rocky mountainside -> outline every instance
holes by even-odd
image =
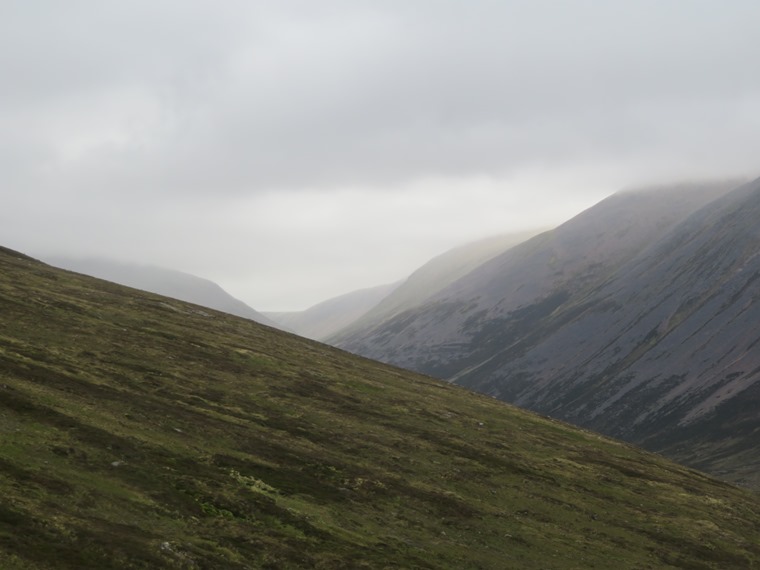
[[[566,300],[547,315],[538,315],[527,323],[531,331],[503,346],[487,360],[454,375],[457,382],[499,397],[643,445],[699,467],[749,484],[760,485],[760,330],[760,186],[760,180],[743,187],[700,210],[651,247],[620,268],[606,283],[582,296],[565,295]],[[507,332],[513,325],[509,315],[490,326]]]
[[[265,316],[280,325],[280,327],[305,337],[317,340],[323,340],[350,325],[365,314],[401,284],[394,283],[355,291],[322,302],[303,311],[283,312],[264,312]]]
[[[47,266],[0,247],[0,567],[4,570],[303,569],[332,570],[387,568],[479,570],[487,569],[696,568],[728,570],[760,567],[760,497],[635,448],[428,377],[393,368],[224,313]]]
[[[555,229],[541,234],[505,251],[417,305],[377,325],[354,331],[350,338],[336,343],[339,347],[373,358],[444,378],[448,378],[488,358],[493,350],[500,348],[503,340],[489,337],[488,323],[509,314],[526,317],[531,313],[550,314],[570,292],[576,296],[601,284],[622,265],[668,232],[691,213],[728,191],[725,184],[705,184],[615,194]]]
[[[760,485],[758,455],[753,449],[760,443],[755,368],[751,349],[760,332],[752,323],[758,311],[753,302],[755,252],[759,245],[752,216],[756,213],[757,182],[726,194],[726,186],[685,187],[617,194],[549,233],[542,234],[476,269],[419,308],[408,312],[342,346],[355,352],[442,377],[520,405],[641,444],[691,464],[747,484]]]
[[[185,301],[253,320],[266,325],[281,328],[282,326],[229,294],[217,284],[209,280],[182,272],[148,265],[133,264],[93,258],[73,258],[61,256],[56,256],[43,259],[54,266],[96,277],[124,285]]]

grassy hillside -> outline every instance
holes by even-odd
[[[163,568],[457,568],[583,569],[594,568],[760,568],[760,498],[629,446],[534,415],[450,385],[381,365],[229,315],[58,270],[0,249],[0,569]]]

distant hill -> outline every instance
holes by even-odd
[[[229,294],[217,284],[209,280],[182,272],[148,265],[132,264],[94,258],[73,258],[61,256],[51,256],[43,259],[54,266],[128,286],[208,307],[275,327],[283,327]]]
[[[265,316],[280,325],[280,327],[306,337],[318,340],[324,340],[357,320],[395,289],[401,283],[393,283],[355,291],[324,301],[303,311],[285,312],[265,312]]]
[[[534,231],[494,236],[450,250],[436,257],[421,267],[406,279],[395,283],[354,291],[322,302],[304,311],[286,312],[266,312],[265,316],[278,323],[281,327],[306,337],[335,344],[340,343],[342,338],[349,338],[353,331],[376,325],[406,309],[415,306],[489,259],[536,234],[538,230]]]
[[[493,236],[451,249],[434,258],[419,268],[366,312],[354,321],[335,333],[332,337],[323,337],[333,344],[340,344],[343,338],[350,338],[353,332],[375,326],[410,308],[417,306],[472,270],[492,258],[536,235],[539,230]]]
[[[361,354],[434,375],[541,412],[632,441],[744,484],[760,487],[759,411],[752,346],[756,336],[753,309],[755,253],[760,247],[751,217],[757,211],[753,184],[728,194],[729,185],[720,183],[665,188],[616,194],[552,231],[537,236],[484,264],[420,306],[401,314],[373,329],[357,332],[340,346]]]
[[[433,379],[380,364],[228,314],[47,266],[0,248],[0,566],[4,570],[154,569],[158,568],[211,569],[498,569],[677,568],[744,569],[760,567],[760,497],[634,448]]]

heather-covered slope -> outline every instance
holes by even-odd
[[[52,268],[0,248],[0,567],[4,569],[257,568],[583,569],[592,568],[760,568],[760,501],[757,496],[628,446],[523,411],[454,386],[357,357],[226,314]]]
[[[58,256],[45,259],[52,265],[139,289],[193,303],[256,321],[269,326],[282,327],[273,321],[232,296],[214,282],[182,272],[153,266],[115,262],[103,259],[91,259],[71,258]]]

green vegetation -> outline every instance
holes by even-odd
[[[221,313],[58,270],[0,249],[0,569],[251,568],[384,568],[529,569],[760,568],[760,500],[757,496],[639,450],[428,378],[389,367]]]

